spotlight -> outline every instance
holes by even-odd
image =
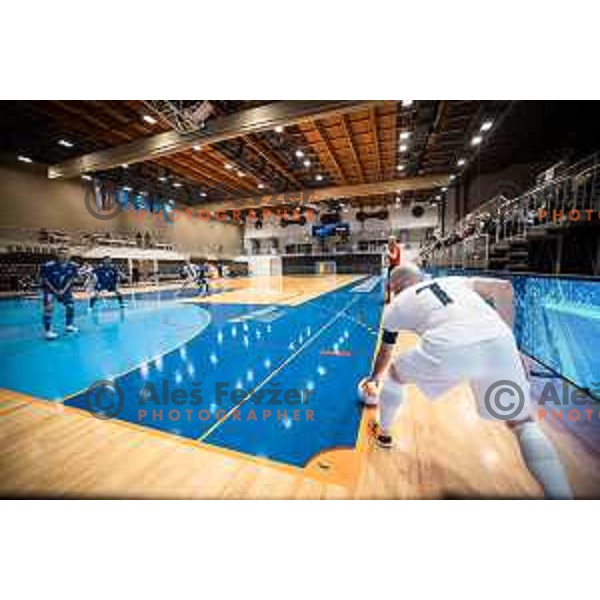
[[[474,136],[471,141],[471,145],[476,146],[481,144],[483,137],[479,135],[475,136]]]
[[[166,183],[167,179],[165,176],[160,176],[158,179],[159,181],[164,183],[165,181]]]
[[[401,144],[399,147],[399,151],[402,152],[406,152],[408,148],[409,147],[405,144]]]
[[[303,165],[307,168],[310,167],[311,163],[309,159],[307,159],[303,161]]]
[[[411,134],[407,131],[404,131],[400,133],[400,140],[408,140]]]
[[[463,158],[462,158],[457,161],[457,166],[459,166],[460,167],[465,165],[466,164],[466,160]]]
[[[403,171],[405,169],[405,165],[403,164],[398,164],[396,168],[399,171]]]
[[[31,158],[30,158],[26,156],[20,155],[16,158],[21,162],[27,163],[31,163],[33,162]]]
[[[229,164],[230,163],[225,163],[224,168],[227,170],[231,170],[233,169],[233,165]]]
[[[413,102],[413,100],[403,100],[402,102],[402,106],[406,108],[412,106]]]
[[[64,139],[60,139],[58,142],[58,144],[64,147],[68,148],[72,148],[74,145],[73,143],[69,141]]]
[[[130,168],[129,167],[129,165],[125,163],[123,164],[121,164],[121,168],[126,169]]]
[[[482,124],[480,129],[482,132],[486,132],[490,130],[491,129],[493,125],[493,121],[491,120],[487,120]]]
[[[315,176],[315,180],[318,181],[322,181],[323,179],[324,178],[322,174],[318,174]]]
[[[173,185],[174,188],[178,188],[182,187],[183,184],[180,182],[174,182]]]
[[[145,114],[147,115],[143,115],[142,119],[147,123],[151,125],[153,125],[157,123],[157,120],[153,117],[151,115]]]
[[[197,144],[193,146],[193,150],[195,151],[199,151],[201,150],[201,146]]]
[[[92,179],[92,177],[86,174],[85,174],[81,176],[82,179],[87,181],[91,181]]]
[[[295,156],[299,158],[303,158],[305,154],[304,153],[302,150],[299,149],[295,151]]]
[[[274,130],[277,133],[283,133],[284,129],[284,127],[282,126],[276,126]]]

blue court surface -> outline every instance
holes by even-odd
[[[55,307],[54,324],[62,336],[49,343],[41,338],[41,304],[39,299],[17,299],[0,301],[0,387],[93,412],[99,418],[115,418],[223,448],[302,467],[315,455],[330,449],[355,446],[362,410],[356,399],[356,384],[369,371],[376,342],[383,299],[380,278],[365,278],[296,306],[231,304],[191,302],[170,292],[131,295],[123,312],[113,300],[101,300],[93,311],[88,311],[86,301],[76,302],[77,334],[63,335],[64,313],[61,306]],[[100,381],[108,382],[87,394],[88,388]]]

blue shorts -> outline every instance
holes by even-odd
[[[44,304],[48,304],[55,298],[60,302],[64,304],[73,304],[74,302],[72,291],[70,288],[60,299],[52,290],[45,288],[43,290],[43,300]]]

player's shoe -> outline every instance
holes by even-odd
[[[54,340],[58,338],[59,337],[58,333],[55,332],[51,330],[47,330],[44,335],[45,339],[48,340]]]
[[[391,435],[379,433],[375,439],[377,445],[381,447],[386,449],[390,449],[394,447],[393,439]]]
[[[389,434],[384,434],[381,430],[377,422],[372,421],[369,426],[369,430],[371,435],[374,439],[376,444],[380,447],[387,449],[390,449],[394,447],[393,437]]]
[[[79,330],[80,329],[76,326],[71,324],[71,325],[66,326],[66,331],[69,333],[77,333]]]

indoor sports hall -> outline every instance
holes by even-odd
[[[0,496],[12,498],[203,498],[364,499],[596,497],[600,491],[600,180],[599,102],[410,100],[362,101],[242,101],[204,100],[58,101],[0,101]],[[511,334],[526,381],[522,407],[539,437],[534,444],[520,433],[523,423],[509,415],[512,379],[500,372],[505,395],[478,397],[467,370],[433,395],[419,381],[434,378],[442,358],[421,374],[401,357],[427,346],[429,333],[417,307],[398,307],[414,285],[421,285],[437,316],[463,302],[451,290],[459,284],[473,294],[493,285],[505,295],[480,296],[500,324],[501,303],[509,296]],[[476,312],[451,330],[452,364],[476,362],[466,342],[481,333]],[[556,471],[548,475],[551,462],[562,474],[570,493],[556,492]],[[391,328],[393,310],[416,326]],[[398,405],[386,429],[383,410],[395,397]],[[384,349],[394,367],[379,369]],[[497,418],[482,418],[482,404]]]

